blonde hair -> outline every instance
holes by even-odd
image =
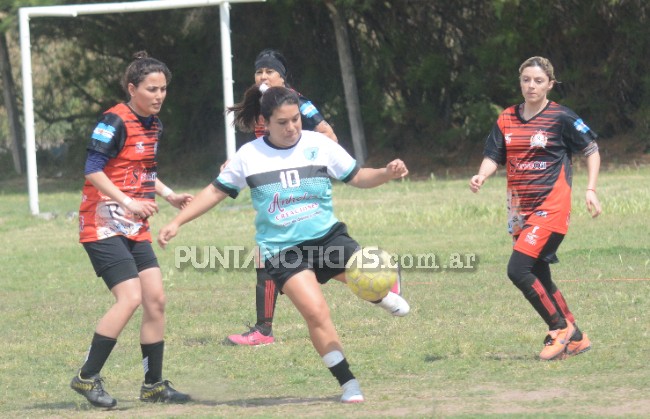
[[[532,67],[537,67],[541,68],[548,77],[550,81],[557,81],[554,74],[554,70],[553,66],[550,61],[546,58],[539,56],[534,56],[524,61],[519,68],[520,77],[525,68]]]

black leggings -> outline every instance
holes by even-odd
[[[549,330],[565,328],[568,321],[575,323],[574,316],[569,310],[564,298],[552,279],[550,269],[549,262],[541,258],[535,258],[514,250],[508,264],[507,273],[513,284],[519,288],[526,298],[548,325]]]

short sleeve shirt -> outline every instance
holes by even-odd
[[[554,232],[566,234],[570,220],[572,171],[571,160],[573,153],[581,152],[596,140],[597,136],[571,109],[550,101],[544,110],[528,121],[524,120],[520,114],[518,105],[509,107],[501,113],[486,140],[484,155],[499,164],[506,166],[507,174],[508,226],[510,234],[518,235],[524,225],[540,225]]]

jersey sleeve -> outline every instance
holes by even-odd
[[[313,103],[308,99],[301,95],[299,95],[299,108],[301,115],[302,125],[302,129],[307,130],[313,131],[317,125],[318,125],[325,119]]]
[[[506,152],[504,136],[502,131],[498,123],[495,123],[490,133],[487,137],[485,141],[484,153],[484,157],[489,158],[498,164],[505,165],[506,161]]]
[[[328,174],[333,178],[347,183],[353,178],[360,169],[360,167],[357,162],[343,147],[336,143],[332,142],[328,142],[326,146],[330,149],[329,153]]]
[[[562,116],[562,133],[563,139],[568,148],[574,153],[581,152],[597,139],[597,134],[588,127],[580,117],[571,110],[565,107]]]
[[[91,134],[90,142],[86,149],[104,154],[112,158],[116,157],[123,147],[126,137],[126,130],[123,120],[117,115],[112,113],[108,113],[103,115]]]
[[[239,151],[212,183],[215,187],[228,195],[232,198],[236,198],[241,190],[247,185],[243,167],[243,162]]]

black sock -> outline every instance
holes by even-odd
[[[162,381],[162,371],[164,348],[164,341],[151,344],[141,344],[141,348],[143,361],[143,366],[145,374],[145,384],[154,384]]]
[[[342,361],[332,367],[328,368],[333,375],[338,381],[341,386],[351,380],[355,378],[349,367],[348,361],[344,358]]]
[[[82,379],[87,379],[99,373],[110,355],[116,343],[116,339],[111,338],[94,333],[90,348],[85,363],[81,368],[79,374]]]
[[[256,314],[257,318],[256,325],[259,331],[264,335],[269,336],[272,332],[272,325],[277,298],[279,291],[274,282],[269,276],[263,268],[256,268]]]

